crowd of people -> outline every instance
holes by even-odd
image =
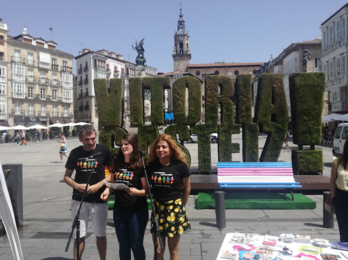
[[[105,260],[107,247],[106,234],[107,215],[108,205],[107,201],[110,194],[115,194],[113,214],[115,229],[119,244],[119,260],[130,260],[132,253],[135,260],[145,260],[145,251],[143,243],[146,226],[149,219],[146,196],[149,190],[146,178],[148,178],[154,199],[154,205],[159,224],[160,239],[156,236],[156,227],[153,213],[151,219],[151,231],[154,243],[159,245],[161,240],[163,247],[157,246],[156,251],[157,259],[162,260],[167,243],[170,255],[170,259],[175,260],[179,259],[179,241],[183,232],[191,229],[185,208],[190,192],[190,177],[189,166],[186,155],[170,135],[160,134],[150,147],[146,169],[142,163],[137,135],[129,134],[122,136],[118,153],[114,160],[108,147],[96,143],[96,132],[92,125],[85,125],[79,129],[79,139],[83,145],[72,150],[67,160],[64,181],[73,188],[73,193],[71,207],[71,217],[74,219],[84,192],[86,189],[86,195],[80,211],[80,243],[78,248],[76,242],[76,233],[74,232],[75,241],[74,246],[74,259],[77,259],[77,251],[80,257],[83,252],[89,216],[92,222],[100,259]],[[114,190],[110,187],[105,187],[104,182],[113,182],[126,188]],[[112,173],[105,178],[105,165]],[[74,180],[71,176],[76,171]],[[90,175],[92,170],[97,172]]]
[[[328,145],[331,146],[333,142],[335,131],[334,129],[331,130],[330,131],[328,126],[322,128],[322,143],[320,144],[324,145]]]

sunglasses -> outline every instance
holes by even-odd
[[[120,147],[131,145],[129,144],[131,143],[124,143],[122,144],[121,142]]]

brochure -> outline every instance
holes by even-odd
[[[128,187],[126,184],[122,183],[114,183],[104,182],[104,184],[108,187],[118,190],[120,190],[129,189],[129,185]]]

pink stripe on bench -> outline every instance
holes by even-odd
[[[294,174],[291,172],[287,173],[271,172],[235,172],[231,173],[227,172],[223,173],[218,172],[218,176],[291,176]]]

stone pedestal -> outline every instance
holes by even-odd
[[[146,71],[145,73],[146,69],[146,66],[145,66],[140,65],[136,66],[136,77],[146,77]]]

